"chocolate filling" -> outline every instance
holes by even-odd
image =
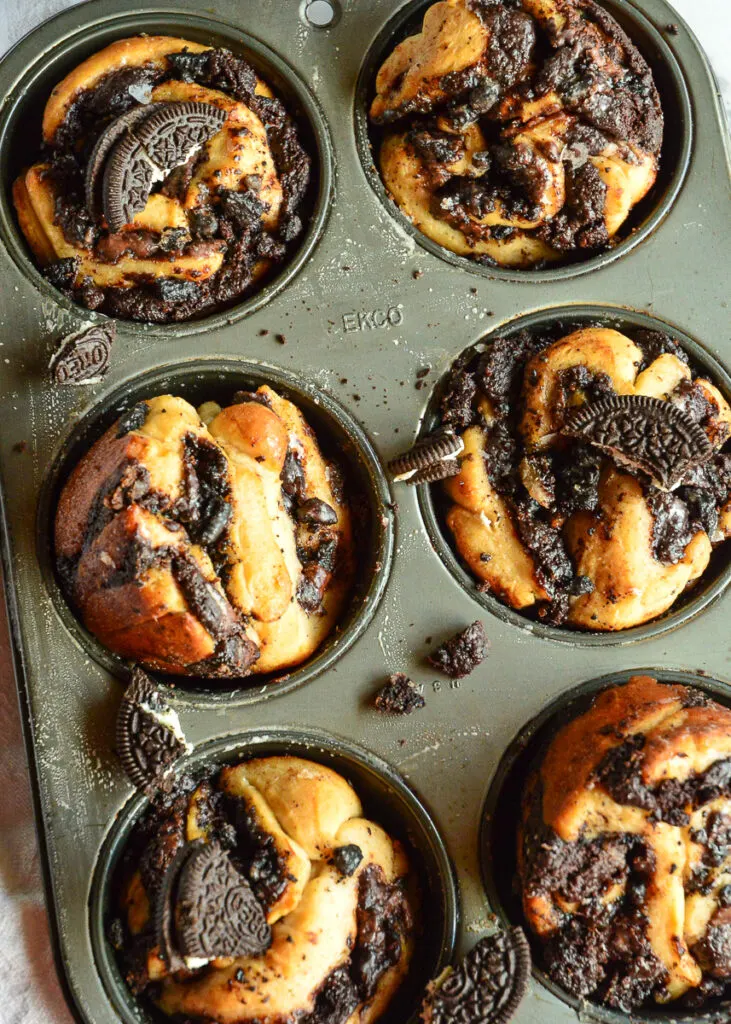
[[[124,255],[157,259],[179,255],[200,256],[222,250],[225,256],[221,269],[205,282],[161,278],[125,288],[96,286],[89,278],[75,286],[76,261],[61,260],[43,269],[50,282],[81,304],[116,317],[160,323],[189,320],[239,302],[255,287],[254,270],[264,260],[274,267],[283,263],[292,252],[292,245],[302,231],[310,181],[311,159],[301,145],[297,126],[279,99],[256,95],[256,73],[247,60],[221,48],[198,54],[184,52],[167,55],[166,66],[118,69],[103,76],[91,89],[81,90],[72,103],[46,156],[57,196],[55,219],[69,243],[88,247],[99,261],[115,263]],[[282,213],[276,230],[264,228],[260,219],[263,208],[255,193],[260,181],[245,182],[241,193],[216,187],[202,205],[190,214],[188,230],[144,231],[109,234],[100,218],[87,211],[83,176],[95,142],[110,122],[140,103],[130,91],[151,88],[167,80],[180,80],[218,90],[246,104],[263,122],[283,192]],[[181,198],[201,157],[201,152],[173,171],[159,187],[164,195]]]
[[[486,225],[477,222],[498,208],[510,219],[543,220],[542,198],[549,174],[545,159],[565,164],[565,197],[560,211],[532,230],[533,234],[569,257],[606,248],[610,242],[605,223],[607,188],[591,159],[615,143],[623,160],[638,162],[631,145],[656,156],[662,144],[663,114],[650,70],[630,39],[609,14],[591,0],[577,0],[560,8],[565,23],[561,30],[530,17],[516,0],[469,0],[468,6],[487,28],[486,51],[476,65],[443,76],[437,83],[444,97],[435,105],[430,89],[420,90],[413,99],[383,113],[378,124],[404,124],[407,145],[420,157],[434,192],[431,213],[461,231],[468,241],[511,239],[516,230],[508,225]],[[558,96],[563,110],[575,119],[561,143],[549,141],[534,148],[512,141],[523,125],[511,117],[511,101],[536,102],[550,95]],[[464,141],[458,133],[478,122],[487,147],[473,157],[479,176],[454,175],[450,167],[465,154]],[[491,256],[475,256],[478,263],[493,264]]]
[[[578,438],[563,437],[548,452],[532,453],[525,450],[518,425],[524,410],[522,388],[527,363],[569,332],[567,324],[559,323],[535,333],[525,330],[491,341],[484,352],[472,348],[457,360],[447,381],[440,404],[441,424],[460,431],[476,425],[485,433],[485,466],[492,486],[505,499],[521,541],[536,565],[536,578],[550,598],[538,603],[533,614],[541,620],[561,626],[568,615],[570,597],[591,592],[592,582],[578,574],[564,541],[563,528],[567,518],[582,511],[596,514],[596,529],[602,526],[598,491],[602,469],[611,463],[610,457]],[[700,530],[705,530],[714,545],[723,539],[718,532],[720,510],[731,500],[731,454],[720,451],[703,464],[692,467],[675,490],[668,492],[655,488],[641,471],[620,465],[621,471],[635,476],[642,484],[653,519],[653,556],[664,565],[677,564],[684,556],[689,543]],[[584,402],[597,402],[614,394],[611,380],[606,373],[594,373],[582,364],[558,372],[555,393],[556,417],[574,407],[577,393]],[[711,416],[717,412],[695,379],[682,381],[667,399],[710,432]],[[642,370],[665,351],[688,363],[688,358],[676,341],[664,333],[639,329],[630,334],[643,353]],[[487,421],[478,404],[488,398],[492,413]],[[527,475],[540,484],[540,495],[533,486],[529,494],[525,481]]]

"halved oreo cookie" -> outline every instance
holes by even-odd
[[[656,487],[668,491],[677,487],[688,470],[706,461],[713,453],[713,448],[703,428],[680,409],[664,400],[648,396],[624,395],[609,397],[582,407],[570,416],[562,430],[563,434],[583,441],[606,452],[619,464],[645,473]]]
[[[145,208],[154,183],[163,179],[164,175],[156,165],[151,162],[139,140],[130,133],[124,133],[112,149],[105,166],[103,180],[103,210],[110,232],[117,232],[133,220],[134,216]]]
[[[526,993],[531,969],[530,947],[521,928],[514,927],[483,939],[472,949],[458,966],[447,970],[442,977],[429,985],[422,1009],[422,1021],[427,1024],[505,1024],[512,1019]]]
[[[248,881],[234,866],[228,854],[216,842],[196,847],[182,866],[175,909],[175,929],[180,954],[188,961],[208,960],[218,957],[237,957],[257,955],[265,951],[271,943],[271,933],[262,904],[257,899]]]
[[[100,381],[109,368],[112,343],[116,335],[116,324],[111,321],[107,323],[96,324],[63,338],[59,347],[52,357],[49,368],[55,383],[65,385],[93,384]]]
[[[85,178],[85,194],[86,206],[90,213],[97,214],[101,207],[99,200],[99,187],[105,162],[115,144],[125,133],[130,132],[153,112],[159,104],[149,104],[136,107],[119,116],[108,125],[98,138],[92,150],[86,167]]]
[[[225,111],[211,104],[197,102],[157,103],[146,109],[147,115],[131,125],[126,125],[109,149],[104,169],[102,206],[110,231],[119,231],[144,209],[154,184],[165,179],[172,170],[188,161],[195,152],[222,127],[227,115]]]
[[[118,712],[116,726],[116,747],[122,766],[133,784],[149,796],[160,790],[165,791],[170,788],[172,777],[171,769],[174,762],[190,750],[180,727],[178,716],[162,699],[151,678],[140,669],[136,667],[130,684],[125,692]]]
[[[135,133],[149,158],[165,176],[176,167],[186,163],[191,156],[221,128],[227,116],[225,111],[211,104],[199,102],[178,102],[160,104]]]
[[[464,441],[450,428],[443,428],[416,442],[412,448],[388,463],[388,467],[392,474],[395,482],[407,482],[413,485],[433,482],[455,475],[459,472],[459,465],[456,457],[464,448]]]

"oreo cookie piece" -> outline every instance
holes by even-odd
[[[146,116],[123,128],[122,132],[102,157],[106,157],[103,179],[102,208],[111,232],[119,231],[144,209],[154,184],[165,179],[172,170],[184,164],[222,127],[227,115],[225,111],[211,104],[196,102],[157,103],[146,109]]]
[[[406,715],[425,707],[425,698],[417,691],[413,681],[403,673],[394,673],[389,678],[386,684],[379,689],[374,698],[374,707],[381,712],[398,715]]]
[[[395,482],[407,482],[413,485],[433,482],[455,475],[459,472],[459,464],[456,458],[464,449],[464,441],[450,428],[443,428],[416,442],[412,448],[388,463],[388,467],[392,474]]]
[[[526,993],[531,967],[530,946],[521,928],[514,927],[483,939],[469,952],[459,965],[446,971],[441,978],[430,984],[422,1008],[421,1019],[426,1024],[507,1024],[513,1017]]]
[[[165,176],[176,167],[185,164],[223,125],[227,116],[226,111],[212,104],[200,102],[173,102],[159,105],[141,125],[136,135],[147,156]]]
[[[228,854],[216,842],[196,847],[183,865],[178,885],[175,912],[175,930],[180,953],[188,964],[220,957],[238,957],[260,955],[271,945],[271,933],[263,906],[256,897],[248,881],[234,866]]]
[[[332,856],[333,863],[342,876],[351,877],[357,869],[363,859],[363,853],[360,847],[355,844],[348,844],[334,849]]]
[[[99,187],[105,162],[115,144],[125,133],[130,132],[152,113],[157,104],[150,104],[136,107],[123,114],[111,122],[102,132],[95,143],[88,160],[85,173],[85,195],[86,207],[92,215],[96,215],[100,210],[99,195]]]
[[[177,715],[162,699],[151,678],[137,667],[123,696],[116,720],[116,749],[123,767],[131,782],[148,796],[152,796],[159,790],[165,791],[170,788],[172,777],[171,769],[174,762],[192,749],[186,742]]]
[[[125,133],[113,147],[104,169],[102,202],[103,210],[109,229],[113,233],[119,231],[133,220],[134,216],[145,208],[154,183],[163,179],[165,175],[151,162],[139,140],[129,133]]]
[[[678,486],[689,469],[707,461],[713,453],[713,448],[703,428],[673,404],[650,396],[622,395],[609,397],[582,407],[570,416],[562,430],[564,435],[580,440],[607,453],[620,465],[645,473],[657,488],[668,491]]]
[[[437,648],[428,658],[431,665],[451,678],[460,679],[471,673],[486,658],[489,648],[489,642],[482,622],[477,620],[469,626],[452,637]]]
[[[74,385],[98,383],[109,369],[111,346],[116,336],[116,324],[112,321],[96,324],[67,336],[62,339],[59,347],[50,361],[49,367],[54,383],[62,385]]]
[[[166,870],[156,895],[153,913],[153,925],[156,944],[169,971],[174,972],[186,968],[186,963],[178,949],[175,931],[175,907],[179,882],[183,867],[195,847],[202,845],[203,841],[199,840],[192,844],[185,844],[175,855]]]

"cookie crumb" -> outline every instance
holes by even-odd
[[[424,707],[426,703],[425,699],[417,690],[412,680],[403,673],[398,672],[391,675],[386,683],[377,692],[373,701],[375,709],[384,713],[398,715],[406,715]]]
[[[26,451],[28,446],[26,440],[20,440],[13,445],[13,452],[18,453],[22,453]]]
[[[449,639],[437,648],[427,659],[431,665],[451,678],[460,679],[470,674],[486,658],[489,648],[489,642],[482,623],[478,620]]]
[[[670,35],[675,36],[679,34],[679,25],[676,23],[668,23],[665,27],[665,31]]]

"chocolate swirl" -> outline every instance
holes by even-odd
[[[657,1003],[699,1006],[730,991],[731,971],[728,912],[731,893],[731,711],[686,686],[661,684],[651,677],[635,676],[625,685],[603,690],[589,709],[558,731],[526,789],[519,843],[519,864],[525,915],[540,944],[549,976],[575,996],[589,999],[629,1012]]]
[[[43,123],[44,158],[19,175],[12,190],[19,223],[34,254],[49,280],[79,304],[121,318],[157,322],[189,320],[228,306],[252,292],[287,259],[302,229],[312,161],[301,146],[294,120],[247,60],[230,52],[167,36],[139,36],[114,42],[79,65],[53,90],[45,109]]]
[[[645,197],[657,177],[663,122],[658,94],[646,63],[617,23],[593,0],[442,0],[427,8],[420,31],[398,43],[379,69],[369,116],[384,129],[378,163],[387,191],[419,230],[445,248],[487,264],[528,268],[605,249],[616,236],[634,206]]]

